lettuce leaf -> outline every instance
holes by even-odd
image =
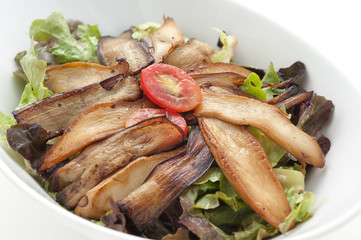
[[[247,129],[253,136],[257,138],[257,139],[263,147],[271,163],[271,167],[275,167],[284,155],[285,155],[287,151],[283,149],[283,148],[273,141],[266,136],[263,132],[256,128],[249,126],[248,125]]]
[[[262,83],[280,83],[280,78],[279,78],[277,73],[274,68],[273,62],[270,62],[270,63],[266,72],[263,78],[262,79]]]
[[[286,218],[285,222],[279,225],[280,231],[285,234],[294,223],[303,222],[307,220],[314,215],[313,214],[313,213],[308,211],[315,198],[315,194],[311,192],[305,191],[306,192],[301,192],[295,189],[295,188],[291,188],[286,191],[286,195],[289,202],[292,210],[291,212]]]
[[[185,192],[180,196],[180,200],[183,212],[180,222],[201,239],[228,239],[232,240],[239,239],[260,239],[278,234],[278,230],[267,223],[259,216],[246,204],[245,204],[230,185],[219,168],[212,168]]]
[[[237,44],[237,40],[234,36],[230,35],[228,35],[224,32],[219,29],[215,28],[213,29],[218,32],[221,43],[223,44],[222,49],[213,55],[211,61],[214,63],[218,62],[229,63],[231,60],[234,54],[234,50]]]
[[[160,26],[160,24],[153,22],[146,22],[137,26],[133,29],[132,38],[136,39],[139,41],[142,39],[140,38],[146,37],[150,34],[157,30]]]
[[[210,169],[196,182],[186,191],[180,197],[180,201],[183,211],[180,222],[201,239],[225,239],[230,240],[243,239],[262,239],[274,236],[278,234],[279,230],[270,225],[258,215],[246,204],[240,199],[219,168],[214,167]],[[275,171],[284,189],[292,211],[287,217],[284,223],[280,223],[280,232],[285,234],[294,223],[303,222],[310,218],[312,214],[309,209],[314,199],[314,194],[310,192],[304,191],[304,175],[300,172],[291,168],[275,168]]]
[[[305,177],[302,172],[295,170],[292,168],[274,168],[274,170],[282,186],[285,190],[286,191],[292,188],[293,188],[299,191],[304,191],[305,182]]]
[[[264,101],[267,99],[267,95],[265,91],[262,88],[262,82],[258,75],[255,73],[253,72],[249,74],[249,75],[244,82],[242,86],[240,86],[240,89],[256,97],[261,100],[265,100]]]
[[[272,62],[271,61],[266,72],[261,81],[260,77],[255,73],[253,71],[247,78],[244,82],[242,86],[240,86],[240,89],[256,97],[261,100],[266,101],[283,92],[283,89],[268,87],[262,88],[263,84],[266,83],[270,84],[273,83],[280,83],[280,78],[279,78],[277,73],[274,68],[274,66]]]
[[[26,76],[28,83],[26,84],[20,100],[20,102],[17,108],[18,109],[30,103],[38,101],[52,95],[52,93],[49,89],[44,86],[44,82],[47,63],[45,61],[37,59],[37,55],[34,49],[34,44],[32,41],[30,49],[20,61],[20,64]]]
[[[81,40],[76,40],[71,33],[68,25],[62,14],[58,12],[54,12],[47,18],[34,20],[30,28],[30,37],[36,41],[42,43],[54,41],[56,43],[51,45],[50,53],[58,57],[59,63],[63,63],[76,61],[89,62],[98,62],[97,53],[97,44],[98,40],[101,36],[97,27],[98,26],[85,25],[83,24],[78,26],[78,35]]]
[[[304,191],[304,182],[305,178],[303,174],[299,171],[295,170],[291,168],[275,168],[274,170],[281,184],[285,190],[286,196],[291,208],[291,213],[286,217],[285,222],[280,224],[279,227],[281,233],[286,233],[292,225],[297,223],[306,221],[313,216],[313,213],[308,211],[315,198],[315,194],[308,191]]]
[[[6,143],[7,143],[6,134],[6,130],[13,125],[16,124],[16,121],[14,117],[6,114],[1,111],[0,112],[0,141]]]

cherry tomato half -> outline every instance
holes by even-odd
[[[140,78],[140,84],[143,91],[150,100],[163,108],[171,110],[175,112],[185,112],[193,109],[201,102],[201,92],[200,88],[194,79],[181,69],[171,65],[159,63],[160,64],[154,64],[142,70]]]
[[[125,127],[129,127],[143,120],[153,117],[167,115],[169,120],[174,123],[178,125],[184,132],[186,135],[187,133],[187,124],[184,118],[179,114],[175,112],[163,109],[149,108],[141,108],[143,109],[139,109],[131,114],[127,119],[125,125]]]

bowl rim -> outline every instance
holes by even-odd
[[[137,236],[124,233],[100,226],[78,216],[62,208],[61,206],[51,202],[30,186],[25,183],[21,178],[14,173],[0,155],[0,171],[16,186],[22,191],[31,196],[36,202],[41,204],[54,211],[49,211],[54,214],[57,213],[62,217],[71,219],[85,226],[88,226],[112,235],[133,239],[144,239]],[[300,233],[299,236],[295,236],[294,239],[307,239],[311,237],[316,237],[326,233],[329,234],[333,231],[341,226],[361,212],[361,202],[360,202],[337,219],[333,219],[330,223],[316,228],[304,233]],[[245,10],[250,12],[260,18],[268,20],[273,25],[286,31],[290,34],[299,38],[300,42],[319,56],[328,64],[336,69],[335,71],[344,76],[350,84],[354,84],[349,78],[337,65],[325,58],[324,54],[320,52],[307,41],[303,38],[286,29],[281,25],[270,18],[260,14],[253,9],[249,8],[242,2],[235,0],[227,0],[225,1],[230,2],[240,6]],[[2,145],[2,149],[6,147]],[[287,236],[286,232],[285,236]]]

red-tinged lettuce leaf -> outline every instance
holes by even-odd
[[[326,99],[325,97],[314,94],[312,98],[308,101],[301,104],[300,109],[299,117],[298,121],[297,126],[310,135],[315,137],[321,148],[324,154],[325,154],[329,151],[331,144],[329,139],[322,134],[321,130],[326,124],[329,120],[334,110],[334,105],[331,101]]]
[[[306,67],[304,63],[300,61],[297,61],[290,66],[285,68],[280,68],[277,72],[277,74],[281,82],[286,82],[293,83],[303,78],[306,74]],[[262,79],[265,77],[266,73],[263,69],[256,68],[247,66],[243,66],[246,68],[250,70],[255,73]],[[269,68],[268,71],[270,70]]]
[[[42,128],[40,124],[34,123],[36,124],[20,124],[14,125],[7,129],[6,133],[8,142],[10,147],[15,151],[19,153],[26,159],[30,161],[33,168],[35,169],[39,166],[41,159],[43,155],[48,149],[48,147],[46,143],[49,138],[48,132]]]
[[[169,234],[162,238],[162,240],[190,240],[189,233],[189,231],[183,227],[181,227],[173,234]]]
[[[278,72],[278,75],[281,80],[281,82],[287,81],[291,82],[295,82],[303,78],[306,74],[306,69],[305,64],[299,61],[297,61],[290,66],[286,68],[280,68]]]
[[[114,201],[110,200],[110,203],[112,210],[108,211],[105,215],[101,217],[99,221],[97,220],[93,220],[93,222],[99,225],[103,226],[119,231],[127,233],[128,231],[126,228],[126,220],[124,215],[122,214]]]
[[[321,130],[324,125],[328,122],[334,109],[334,105],[333,105],[332,101],[326,99],[325,97],[314,94],[311,100],[301,105],[299,117],[299,122],[298,120],[297,126],[303,129],[304,131],[313,136],[317,136]]]

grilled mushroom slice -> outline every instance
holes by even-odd
[[[97,48],[98,56],[100,63],[106,66],[110,67],[116,65],[119,59],[125,59],[129,64],[129,74],[134,74],[138,73],[142,69],[153,63],[154,59],[150,53],[148,47],[144,43],[132,38],[132,30],[127,30],[117,37],[105,36],[99,39]]]
[[[212,93],[203,88],[202,93],[202,100],[199,106],[194,111],[196,116],[213,117],[232,123],[240,125],[251,125],[261,130],[267,136],[293,155],[300,161],[321,168],[324,166],[325,162],[323,153],[314,138],[304,132],[299,128],[292,124],[291,122],[280,109],[272,105],[253,99],[241,96],[225,95]]]
[[[243,76],[233,72],[222,72],[218,73],[214,73],[196,74],[191,75],[194,80],[196,80],[199,85],[201,85],[205,83],[211,83],[212,85],[221,86],[225,86],[227,87],[231,85],[238,86],[242,85],[246,77]]]
[[[246,79],[248,76],[252,71],[249,70],[241,66],[234,64],[230,63],[225,63],[219,62],[206,65],[201,66],[192,70],[188,71],[188,74],[192,76],[192,75],[203,74],[222,73],[229,72],[236,73],[242,76]]]
[[[91,143],[105,138],[117,132],[121,129],[125,127],[125,122],[128,116],[132,114],[135,110],[146,107],[154,107],[154,104],[145,97],[134,102],[126,102],[106,103],[95,105],[79,115],[77,119],[65,130],[63,134],[43,157],[42,165],[38,170],[43,171],[49,168],[71,156],[83,148]]]
[[[153,54],[154,60],[157,64],[158,63],[162,61],[164,56],[173,48],[178,45],[184,42],[183,34],[182,33],[177,27],[173,19],[168,17],[164,19],[164,23],[154,32],[149,35],[152,41],[153,51],[152,56]]]
[[[103,80],[119,74],[126,74],[129,68],[129,64],[123,60],[118,62],[115,66],[110,67],[106,67],[102,65],[94,63],[86,62],[76,62],[66,63],[62,65],[52,65],[48,67],[46,73],[48,78],[45,82],[45,86],[49,88],[53,93],[60,93],[85,86],[102,81]]]
[[[158,117],[141,122],[118,133],[104,140],[93,143],[83,150],[78,156],[55,172],[53,176],[53,188],[55,191],[62,190],[56,194],[57,200],[68,209],[73,209],[77,204],[81,197],[89,190],[98,184],[103,180],[119,169],[124,167],[133,160],[139,157],[153,154],[174,148],[183,142],[185,137],[183,130],[173,123],[169,121],[166,117]]]
[[[48,132],[53,132],[53,136],[59,136],[80,114],[90,107],[101,103],[121,101],[133,101],[141,97],[141,91],[136,78],[132,77],[123,78],[122,75],[117,75],[99,83],[95,83],[82,88],[75,89],[61,94],[57,94],[14,111],[13,114],[18,123],[25,123],[27,124],[38,123]]]
[[[303,102],[312,97],[313,93],[313,91],[306,92],[305,90],[305,92],[301,92],[280,102],[274,105],[280,108],[281,106],[285,106],[286,109],[289,109],[294,106]]]
[[[116,202],[124,198],[131,192],[143,184],[144,182],[156,165],[169,159],[184,151],[185,149],[185,145],[171,151],[159,153],[154,155],[141,157],[135,160],[122,169],[117,172],[110,177],[106,179],[95,187],[88,191],[84,197],[82,197],[74,211],[74,213],[85,218],[98,219],[111,209],[110,202],[111,199]]]
[[[209,64],[211,63],[211,57],[215,51],[213,47],[206,43],[195,39],[191,39],[191,40],[177,47],[167,55],[166,55],[164,59],[164,63],[176,66],[180,68],[185,71],[188,71],[197,67]]]
[[[117,203],[124,214],[127,214],[141,232],[154,225],[160,215],[174,199],[182,193],[184,189],[190,185],[204,174],[209,168],[213,162],[213,158],[209,149],[206,144],[198,127],[192,128],[189,138],[186,151],[160,164],[155,168],[146,182],[123,199]]]
[[[304,91],[302,88],[295,84],[293,84],[286,88],[284,92],[279,95],[268,100],[267,99],[267,103],[274,105],[286,100],[291,97],[299,93],[305,92]]]
[[[278,179],[262,146],[253,135],[247,131],[246,127],[233,124],[222,121],[215,118],[199,118],[199,125],[202,131],[204,137],[218,165],[232,186],[241,198],[257,213],[273,226],[278,228],[278,224],[282,223],[291,211],[290,207],[283,189]]]

